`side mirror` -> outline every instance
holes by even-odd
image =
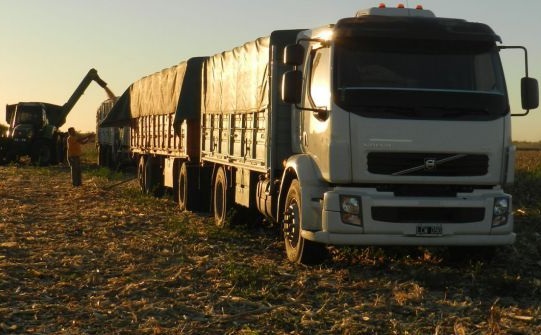
[[[287,103],[294,104],[298,104],[301,102],[302,88],[302,72],[298,70],[291,70],[293,71],[288,71],[283,74],[282,81],[281,93],[282,101]]]
[[[304,47],[303,47],[299,44],[290,44],[292,45],[287,45],[284,50],[284,58],[283,60],[284,64],[297,66],[302,64],[303,63],[304,55]]]
[[[525,110],[536,109],[539,104],[539,91],[538,84],[537,80],[529,77],[524,77],[521,81],[521,92],[522,108]]]

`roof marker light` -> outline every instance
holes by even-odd
[[[401,3],[397,5],[397,8],[404,9],[405,8],[404,4]]]
[[[423,10],[424,9],[422,5],[417,5],[416,8],[418,10]]]
[[[385,3],[380,3],[378,7],[379,8],[386,8],[386,7]]]

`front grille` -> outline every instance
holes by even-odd
[[[453,154],[431,153],[403,153],[381,152],[372,152],[367,155],[368,172],[375,174],[402,176],[479,176],[486,175],[488,171],[488,156],[477,154]]]
[[[485,212],[485,208],[469,208],[459,207],[453,208],[443,207],[385,207],[373,207],[371,212],[373,220],[386,222],[407,223],[461,223],[478,222],[484,220]]]

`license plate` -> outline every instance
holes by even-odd
[[[432,224],[434,225],[417,225],[416,230],[416,235],[419,236],[441,236],[443,232],[442,229],[442,225],[436,224]]]

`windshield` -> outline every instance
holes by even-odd
[[[505,86],[497,50],[493,43],[481,42],[448,41],[362,39],[364,40],[343,40],[336,43],[335,58],[335,101],[344,107],[363,106],[384,106],[394,99],[388,94],[397,94],[392,107],[425,108],[449,108],[454,106],[445,97],[452,97],[451,102],[461,96],[468,100],[457,104],[456,109],[482,110],[486,113],[494,113],[501,114],[505,108]],[[371,92],[372,97],[382,95],[373,91],[386,91],[383,100],[379,101],[367,97],[364,93]],[[425,98],[412,99],[415,94],[418,98],[421,92]]]
[[[39,125],[43,123],[43,112],[41,108],[42,107],[38,107],[32,108],[28,107],[23,110],[17,110],[15,120],[15,125],[20,124],[30,124]]]

